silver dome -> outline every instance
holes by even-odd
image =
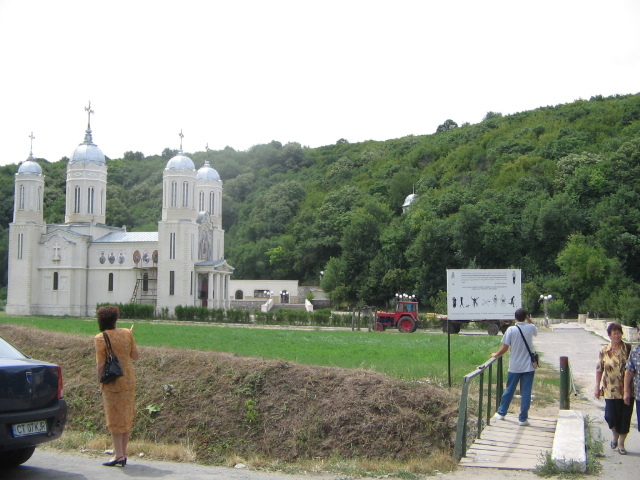
[[[197,179],[201,179],[207,181],[215,180],[216,181],[220,181],[220,177],[218,172],[210,166],[209,160],[206,160],[204,165],[198,170],[197,175]]]
[[[42,175],[42,169],[38,163],[34,161],[33,157],[31,155],[28,159],[21,163],[18,169],[17,173],[19,174]]]
[[[169,170],[173,169],[178,170],[187,170],[196,171],[195,166],[192,160],[188,157],[183,155],[181,150],[178,154],[168,161],[166,165],[165,170]]]
[[[91,129],[86,129],[85,141],[76,148],[69,161],[69,165],[72,165],[76,163],[80,163],[85,164],[94,163],[99,166],[106,165],[105,157],[102,152],[92,141]]]
[[[417,198],[418,197],[417,194],[411,194],[407,196],[402,207],[407,207],[411,205]]]

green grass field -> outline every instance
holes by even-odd
[[[428,380],[434,383],[447,385],[447,335],[421,332],[406,334],[391,332],[308,330],[287,330],[204,325],[181,323],[181,324],[123,320],[118,323],[118,327],[128,327],[135,322],[134,335],[139,345],[234,353],[244,356],[278,359],[311,365],[368,369],[407,381]],[[460,385],[463,376],[489,359],[490,353],[499,350],[501,336],[451,335],[451,367],[453,383]],[[89,338],[99,332],[95,319],[60,318],[54,317],[11,317],[1,316],[0,324],[11,324],[31,326],[35,328],[72,334],[85,335]]]

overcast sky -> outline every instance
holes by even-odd
[[[274,140],[318,147],[345,138],[351,143],[433,133],[444,120],[477,123],[490,111],[506,114],[603,95],[640,93],[640,3],[636,0],[460,0],[456,1],[408,0],[222,0],[0,0],[0,164],[19,163],[29,156],[30,132],[34,131],[33,155],[53,161],[69,155],[83,140],[87,119],[84,109],[91,100],[93,140],[108,157],[120,159],[125,151],[140,151],[149,156],[180,145],[179,131],[184,131],[184,152],[231,147],[239,151]]]

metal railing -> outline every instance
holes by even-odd
[[[479,377],[477,419],[477,436],[479,437],[485,424],[490,425],[492,414],[492,401],[494,397],[497,405],[503,393],[503,364],[502,357],[492,358],[479,367],[474,371],[464,376],[462,388],[457,426],[457,431],[454,452],[454,456],[457,462],[462,457],[466,455],[467,445],[467,432],[469,401],[469,389],[471,382],[474,378]],[[485,371],[488,376],[486,397],[486,420],[483,424],[484,395],[484,381]],[[492,391],[493,373],[493,367],[495,362],[496,363],[495,397]]]

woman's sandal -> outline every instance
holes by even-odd
[[[627,452],[625,448],[619,448],[618,451],[620,455],[627,455]]]
[[[617,448],[618,444],[617,442],[611,441],[610,444],[611,449],[615,449],[614,450]]]

